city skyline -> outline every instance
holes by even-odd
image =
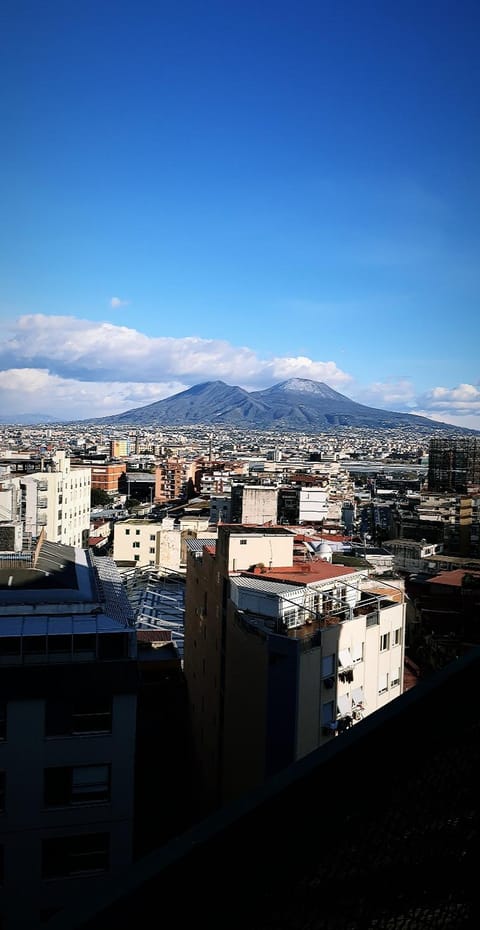
[[[43,414],[67,420],[114,414],[170,396],[195,384],[218,379],[253,391],[294,377],[322,381],[359,403],[480,429],[478,208],[479,194],[478,93],[474,92],[480,12],[476,3],[375,4],[281,3],[167,3],[74,4],[51,0],[39,7],[21,1],[5,10],[1,72],[5,137],[0,184],[4,215],[0,241],[0,411],[12,416]]]

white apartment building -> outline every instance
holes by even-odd
[[[329,502],[328,491],[319,487],[302,487],[300,490],[299,505],[299,523],[310,523],[321,522],[326,518],[329,507]]]
[[[16,518],[22,521],[25,534],[37,538],[44,529],[47,540],[75,547],[85,546],[89,534],[91,489],[91,472],[89,468],[70,468],[70,460],[62,450],[53,456],[51,470],[44,470],[20,475],[12,474],[2,480],[2,495],[6,501],[8,492],[12,495],[10,501],[15,499],[17,508]]]

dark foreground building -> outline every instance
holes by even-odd
[[[81,901],[81,906],[54,919],[47,925],[54,930],[103,930],[107,927],[146,927],[167,921],[184,921],[184,902],[192,906],[196,925],[218,930],[399,930],[477,927],[479,897],[478,864],[480,851],[478,824],[480,721],[477,692],[480,673],[480,649],[475,649],[366,719],[339,739],[297,762],[259,790],[210,817],[189,832],[130,867],[109,894]]]

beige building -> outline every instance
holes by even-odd
[[[154,521],[146,519],[131,519],[115,523],[114,530],[113,558],[119,564],[128,564],[180,572],[185,571],[186,559],[186,540],[190,537],[195,538],[201,533],[202,537],[216,538],[216,531],[207,531],[208,520],[197,520],[192,517],[176,524],[172,518],[165,518],[161,521]]]
[[[369,581],[367,572],[325,562],[293,563],[293,535],[278,527],[219,526],[217,543],[188,543],[184,667],[188,686],[195,743],[208,799],[216,805],[261,784],[265,779],[329,741],[402,693],[405,611],[403,592],[382,582]]]

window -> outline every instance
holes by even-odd
[[[402,637],[402,631],[401,627],[396,629],[393,632],[393,646],[396,646],[401,645]]]
[[[390,687],[393,688],[399,685],[400,683],[400,668],[398,668],[393,671],[392,670],[391,676]]]
[[[134,561],[137,562],[140,560],[140,557],[137,553],[134,557]]]
[[[96,638],[95,634],[74,634],[73,639],[73,650],[75,655],[79,658],[81,657],[85,659],[95,657],[96,649]]]
[[[135,534],[137,536],[141,535],[140,534],[140,530],[138,529],[136,529]]]
[[[24,657],[28,660],[33,661],[43,661],[47,651],[47,636],[24,636],[22,639],[22,648]]]
[[[72,774],[72,803],[77,804],[108,801],[110,798],[110,766],[106,764],[103,765],[74,767]]]
[[[155,554],[155,547],[150,547],[149,550],[149,554]]]
[[[112,698],[103,696],[93,697],[86,696],[73,701],[50,700],[46,702],[45,723],[45,737],[71,736],[112,733]]]
[[[380,651],[385,651],[389,649],[390,643],[390,633],[385,633],[380,636]]]
[[[5,771],[0,771],[0,813],[4,812],[5,808],[5,802],[6,780],[6,775]]]
[[[335,706],[334,701],[330,701],[322,704],[322,725],[327,725],[335,720]]]
[[[130,529],[126,529],[125,531],[125,535],[128,535],[126,536],[130,535]]]
[[[107,870],[109,865],[109,833],[98,833],[52,838],[44,840],[42,846],[42,877],[46,879],[59,878],[94,872],[103,872]]]
[[[72,637],[67,635],[59,635],[57,636],[53,635],[48,637],[48,647],[49,655],[60,656],[71,656],[72,648]]]
[[[245,539],[241,539],[240,541],[240,545],[245,545],[247,544],[247,540]]]
[[[150,541],[155,541],[155,534],[150,534]]]
[[[0,701],[0,741],[6,740],[7,735],[7,705],[6,701]]]
[[[17,657],[20,660],[21,642],[21,637],[0,637],[0,663],[4,657],[7,664],[9,658]]]
[[[379,675],[378,694],[382,694],[388,691],[388,673],[384,673]]]
[[[65,807],[110,801],[110,764],[67,767],[54,767],[45,769],[44,776],[44,802],[46,807]]]
[[[106,634],[108,633],[99,635],[99,641],[98,646],[100,659],[117,659],[124,658],[127,654],[128,636],[122,633],[118,633]]]
[[[329,677],[335,674],[335,654],[333,654],[322,657],[321,670],[321,674],[322,678]]]

